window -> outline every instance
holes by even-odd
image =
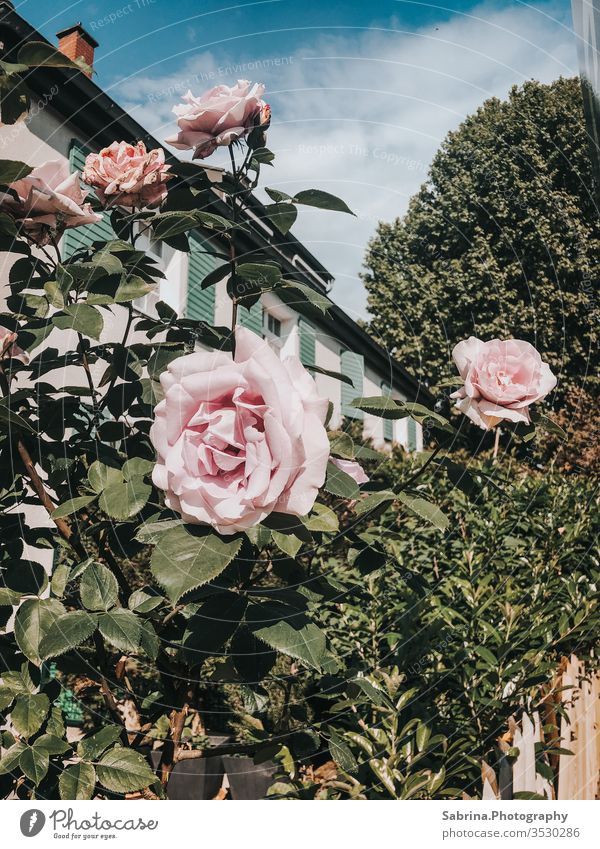
[[[301,362],[306,366],[311,366],[316,364],[316,335],[315,328],[304,318],[300,317],[298,322],[299,342],[299,354]]]
[[[268,333],[276,337],[281,337],[281,321],[270,313],[265,313],[266,323],[266,329]]]
[[[408,443],[407,445],[408,451],[415,451],[417,447],[417,427],[416,423],[413,418],[408,418],[407,422],[408,436]]]
[[[188,256],[188,277],[187,294],[186,317],[196,320],[201,320],[211,323],[214,319],[215,295],[215,287],[213,286],[203,289],[201,284],[205,277],[219,265],[220,260],[206,252],[206,247],[197,236],[191,235],[189,240],[190,244],[190,252]]]
[[[386,441],[392,441],[394,437],[394,422],[390,419],[382,419],[383,423],[383,436]],[[391,397],[392,393],[391,386],[382,381],[381,386],[382,395],[386,397]]]
[[[362,396],[363,392],[363,384],[364,362],[362,355],[356,353],[348,350],[342,350],[340,355],[341,365],[341,372],[352,381],[352,386],[346,383],[341,383],[341,393],[342,415],[355,419],[364,420],[364,412],[350,405],[355,398]]]

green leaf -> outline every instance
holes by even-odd
[[[16,428],[31,433],[36,433],[35,429],[21,416],[11,410],[7,405],[8,401],[4,398],[4,402],[0,402],[0,423],[4,425],[10,435],[11,430]]]
[[[354,507],[354,511],[357,515],[361,515],[395,500],[396,496],[392,491],[386,490],[372,493],[361,499]]]
[[[27,41],[20,49],[18,55],[18,63],[32,67],[42,66],[55,67],[65,67],[80,70],[80,66],[67,57],[67,56],[47,42],[37,41]]]
[[[144,482],[142,478],[138,477],[131,480],[112,481],[104,490],[100,496],[99,503],[100,508],[112,518],[122,522],[140,512],[146,504],[152,492],[151,485]]]
[[[302,612],[288,605],[278,602],[271,601],[250,605],[246,615],[246,624],[250,631],[258,638],[271,647],[287,655],[301,660],[314,669],[321,670],[326,659],[327,653],[325,634]]]
[[[281,276],[281,270],[277,265],[268,263],[241,263],[236,268],[236,272],[237,276],[245,280],[250,281],[261,287],[272,286],[280,280]]]
[[[114,303],[125,303],[143,297],[156,289],[156,284],[149,283],[141,277],[136,275],[129,275],[120,283],[114,296]]]
[[[25,745],[23,742],[19,741],[9,748],[0,759],[0,776],[13,772],[18,766],[21,755],[25,749]]]
[[[58,328],[63,330],[68,329],[72,329],[86,336],[99,340],[104,325],[102,317],[98,309],[88,304],[75,304],[70,306],[66,306],[62,312],[58,313],[52,317],[52,323]]]
[[[10,561],[4,572],[2,578],[7,589],[23,594],[38,595],[44,590],[47,585],[47,574],[44,568],[41,564],[34,561],[22,561],[17,559]]]
[[[142,756],[133,750],[122,747],[115,747],[104,754],[97,766],[97,776],[101,784],[112,792],[123,794],[144,788],[156,782],[156,777],[148,764]]]
[[[53,519],[62,518],[71,514],[86,506],[96,500],[97,495],[92,495],[80,496],[68,500],[55,509],[51,514]]]
[[[294,224],[297,217],[297,209],[293,203],[277,203],[270,205],[266,205],[264,209],[265,216],[276,226],[283,235],[286,235]]]
[[[104,565],[97,563],[92,563],[84,572],[80,585],[80,594],[82,603],[90,611],[107,611],[118,602],[118,583],[112,572]]]
[[[123,481],[123,476],[121,470],[116,468],[110,467],[98,461],[93,462],[88,471],[88,480],[92,488],[97,494],[101,494],[108,485]]]
[[[295,557],[302,545],[302,540],[291,534],[286,534],[276,531],[272,531],[272,537],[273,541],[284,553],[293,558]]]
[[[350,377],[341,373],[323,368],[313,364],[309,365],[305,365],[305,368],[310,371],[327,376],[353,387],[355,387]]]
[[[121,738],[122,728],[112,725],[107,725],[97,732],[79,741],[77,745],[77,754],[84,760],[95,760],[110,746],[117,742]]]
[[[63,800],[88,800],[92,798],[96,780],[96,773],[92,764],[81,762],[67,767],[60,776],[59,781],[59,786],[60,798]]]
[[[41,664],[40,643],[52,625],[65,611],[64,606],[55,599],[27,599],[22,603],[17,611],[15,618],[14,631],[17,644],[24,655],[32,662],[37,665]]]
[[[27,747],[21,755],[19,761],[19,766],[25,776],[29,778],[37,786],[47,774],[49,766],[49,757],[47,753],[34,747]]]
[[[394,420],[408,417],[409,412],[388,396],[372,396],[355,398],[350,405],[369,414],[390,420]]]
[[[332,758],[335,762],[344,772],[355,773],[358,769],[358,765],[351,750],[341,736],[334,731],[331,731],[329,739],[329,750]]]
[[[332,509],[323,504],[314,503],[311,514],[304,522],[305,527],[310,531],[315,532],[323,532],[334,533],[338,531],[339,527],[338,518]]]
[[[247,600],[239,594],[230,592],[218,593],[206,600],[188,620],[182,643],[182,653],[186,663],[195,666],[204,662],[208,656],[221,652],[225,644],[237,630],[246,610]]]
[[[140,620],[131,611],[121,608],[117,608],[98,617],[98,627],[100,632],[108,641],[120,651],[130,653],[135,653],[140,649],[141,626]]]
[[[328,462],[326,480],[324,485],[324,489],[331,494],[348,499],[354,499],[358,497],[360,493],[359,487],[355,480],[332,462]]]
[[[64,739],[53,733],[45,733],[35,740],[33,744],[34,748],[44,752],[49,756],[60,755],[72,750],[70,744]]]
[[[0,183],[6,185],[21,179],[27,176],[32,172],[33,168],[25,163],[19,161],[5,160],[0,160]]]
[[[352,211],[343,200],[325,191],[314,189],[310,189],[299,192],[294,196],[293,201],[295,203],[329,210],[342,212],[354,215]]]
[[[339,431],[333,431],[328,434],[330,442],[330,450],[333,455],[346,459],[355,459],[355,447],[352,438],[346,433]]]
[[[43,693],[32,695],[18,695],[11,713],[11,721],[18,733],[23,737],[28,738],[39,730],[48,713],[50,705],[49,700],[47,695]]]
[[[96,627],[96,618],[85,611],[72,611],[58,617],[49,628],[45,636],[40,643],[40,656],[44,659],[60,655],[80,645],[91,636]]]
[[[226,541],[212,533],[206,534],[180,526],[169,531],[160,538],[151,558],[151,571],[158,582],[165,590],[170,600],[175,604],[187,592],[204,584],[218,576],[238,553],[241,543],[241,539]]]
[[[475,647],[474,650],[477,655],[484,660],[486,664],[490,667],[494,669],[498,669],[498,660],[495,655],[491,650],[484,646],[480,645]]]
[[[445,531],[449,525],[448,517],[442,512],[438,506],[420,497],[410,495],[407,493],[402,492],[397,495],[399,501],[400,501],[417,515],[430,523],[440,530]]]
[[[145,614],[150,612],[160,606],[164,601],[163,596],[155,589],[151,587],[143,587],[133,592],[128,600],[128,605],[129,609],[139,614]]]

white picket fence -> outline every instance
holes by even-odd
[[[519,719],[510,721],[508,731],[499,741],[501,750],[507,752],[512,748],[520,752],[512,764],[512,793],[503,790],[501,779],[487,763],[482,764],[483,800],[493,800],[524,792],[537,794],[548,799],[569,800],[592,800],[600,798],[600,672],[587,673],[585,665],[573,654],[570,659],[564,661],[546,700],[547,713],[542,718],[537,710],[530,715],[524,710]],[[550,715],[556,715],[553,705],[554,699],[561,699],[566,716],[560,717],[560,748],[570,750],[573,754],[561,754],[550,759],[548,764],[554,772],[554,782],[536,772],[536,760],[535,743],[544,741],[542,727]]]

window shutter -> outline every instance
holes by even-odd
[[[407,422],[408,430],[408,447],[407,445],[409,451],[415,451],[417,447],[417,427],[416,423],[412,418],[408,418]]]
[[[382,419],[383,423],[383,435],[385,440],[392,441],[394,437],[394,422],[390,419]],[[383,382],[381,384],[382,395],[386,397],[391,397],[391,387],[387,383]]]
[[[316,335],[315,328],[305,319],[300,317],[298,322],[299,338],[299,352],[301,361],[305,366],[316,365]]]
[[[238,311],[238,320],[240,325],[251,330],[258,335],[262,337],[263,321],[262,306],[259,300],[249,309],[240,304]]]
[[[104,213],[103,220],[97,223],[66,230],[64,235],[63,252],[66,257],[72,256],[76,251],[89,246],[95,241],[107,241],[117,237],[109,223],[108,213]],[[86,157],[90,150],[74,139],[69,150],[69,162],[71,171],[83,171]],[[84,190],[94,191],[83,185]]]
[[[219,260],[215,257],[204,252],[203,242],[192,233],[189,240],[190,244],[190,250],[188,262],[188,279],[186,317],[196,320],[201,320],[212,323],[214,319],[215,295],[215,285],[203,290],[201,286],[203,279],[219,265]]]
[[[350,378],[353,385],[352,387],[345,383],[341,383],[341,399],[342,415],[348,417],[360,420],[364,420],[364,412],[350,405],[354,399],[363,395],[363,384],[364,362],[363,356],[352,351],[344,350],[341,354],[341,370],[344,375]]]

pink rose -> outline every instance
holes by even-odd
[[[556,385],[556,378],[535,348],[530,343],[520,340],[492,340],[485,343],[474,336],[455,345],[453,357],[461,376],[464,380],[464,386],[450,396],[457,399],[456,407],[483,429],[491,429],[503,420],[514,422],[530,423],[528,407],[535,402],[544,398]]]
[[[24,351],[16,344],[17,334],[0,325],[0,360],[9,357],[19,360],[26,364],[29,360],[28,354]]]
[[[61,237],[65,229],[95,223],[101,220],[101,216],[92,211],[89,203],[84,203],[86,194],[81,188],[78,172],[69,173],[68,162],[59,160],[47,162],[36,168],[27,176],[10,184],[7,191],[0,192],[0,210],[8,213],[19,223],[22,230],[38,245],[43,246]]]
[[[234,87],[218,85],[196,98],[189,90],[183,98],[184,103],[174,107],[173,111],[177,118],[179,133],[167,139],[168,143],[181,150],[195,149],[193,159],[202,159],[212,154],[217,146],[228,146],[245,135],[256,126],[268,126],[270,119],[270,107],[261,99],[265,89],[263,84],[253,84],[245,80],[239,80]]]
[[[181,515],[186,522],[212,525],[219,533],[228,535],[254,526],[273,511],[302,516],[309,512],[324,481],[329,453],[329,443],[324,424],[329,402],[317,394],[315,382],[296,357],[289,357],[282,362],[267,343],[249,330],[238,327],[235,332],[236,345],[234,358],[223,352],[198,352],[175,359],[160,377],[165,396],[155,409],[155,421],[149,433],[158,455],[153,477],[155,485],[166,492],[166,505]]]
[[[368,482],[369,478],[364,471],[361,465],[356,461],[331,457],[331,462],[348,475],[359,485]]]
[[[157,207],[166,199],[167,192],[166,182],[171,176],[167,172],[171,166],[165,164],[164,150],[160,148],[148,151],[141,140],[134,145],[115,141],[108,147],[103,149],[98,153],[92,153],[87,156],[82,177],[85,183],[95,188],[100,201],[104,204],[118,204],[124,207]]]

